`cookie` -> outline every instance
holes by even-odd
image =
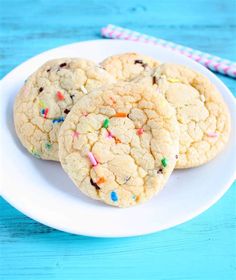
[[[114,206],[126,207],[140,203],[149,199],[163,187],[175,166],[179,143],[179,130],[174,110],[162,96],[157,94],[153,89],[125,82],[101,88],[81,98],[68,115],[60,130],[59,137],[59,155],[62,166],[80,190],[88,196]],[[86,115],[83,113],[86,107]]]
[[[151,69],[158,66],[160,63],[157,61],[147,56],[135,53],[126,53],[122,54],[116,55],[106,58],[102,63],[101,61],[101,66],[108,72],[115,77],[115,79],[122,81],[130,81],[137,76],[141,74],[144,70]]]
[[[15,128],[18,136],[25,148],[36,157],[48,160],[58,160],[58,132],[63,122],[73,106],[81,96],[86,95],[91,90],[105,84],[114,82],[114,78],[109,74],[94,63],[85,59],[73,58],[62,58],[49,61],[32,74],[25,83],[16,98],[14,106],[14,118]]]
[[[221,95],[209,79],[198,73],[184,66],[171,64],[163,64],[152,71],[147,71],[134,80],[148,86],[152,85],[156,89],[158,94],[164,95],[168,102],[173,105],[176,110],[176,114],[180,129],[180,151],[177,163],[175,168],[188,168],[201,165],[213,159],[224,147],[229,139],[230,131],[230,118],[228,109]]]

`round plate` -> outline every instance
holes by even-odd
[[[23,148],[16,136],[12,117],[13,105],[15,96],[27,77],[47,60],[62,57],[81,57],[91,59],[98,62],[111,55],[124,52],[137,52],[151,56],[161,61],[183,64],[192,68],[206,75],[216,86],[222,94],[231,111],[232,125],[235,129],[236,114],[235,100],[230,92],[222,82],[208,70],[188,58],[165,48],[142,43],[116,40],[97,40],[77,43],[57,48],[43,53],[23,63],[8,74],[1,82],[1,156],[3,173],[1,195],[13,206],[28,216],[46,225],[71,233],[93,236],[108,237],[117,237],[141,235],[158,231],[169,228],[189,220],[203,212],[217,201],[223,195],[233,182],[235,178],[236,156],[235,144],[236,140],[235,130],[231,134],[230,141],[222,153],[214,160],[200,167],[191,169],[174,171],[165,188],[155,197],[145,204],[126,209],[118,209],[87,198],[76,188],[62,169],[59,163],[40,160],[33,157]]]

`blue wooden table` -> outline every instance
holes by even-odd
[[[102,239],[66,234],[40,224],[28,218],[13,208],[0,198],[0,279],[24,279],[86,279],[148,279],[183,280],[187,279],[226,280],[236,279],[236,191],[234,185],[219,202],[206,212],[193,220],[172,229],[147,236],[121,239]],[[62,45],[79,41],[100,38],[99,31],[102,26],[111,23],[180,43],[230,59],[236,60],[236,0],[225,1],[221,0],[176,1],[172,0],[160,1],[142,1],[138,0],[120,1],[103,0],[83,1],[11,0],[0,0],[0,79],[21,62],[45,50]],[[236,84],[235,80],[218,75],[235,94]]]

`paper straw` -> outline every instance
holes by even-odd
[[[109,25],[101,29],[101,33],[103,37],[114,39],[118,39],[136,41],[158,45],[170,49],[186,56],[190,58],[203,65],[211,70],[231,77],[236,78],[236,62],[224,59],[220,57],[214,56],[210,54],[196,50],[171,42],[144,34],[127,29],[122,28],[114,25],[109,24]]]

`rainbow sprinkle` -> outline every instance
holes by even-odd
[[[209,137],[213,137],[212,138],[218,137],[218,133],[216,132],[211,132],[207,133],[208,138]]]
[[[64,117],[58,117],[60,118],[56,118],[52,120],[53,124],[55,123],[59,123],[64,121]]]
[[[45,148],[48,150],[50,150],[52,146],[52,144],[48,142],[46,143],[45,144]]]
[[[108,128],[110,122],[109,119],[105,119],[103,123],[103,127],[106,128]]]
[[[121,143],[121,140],[115,136],[108,130],[107,131],[108,133],[107,138],[111,138],[109,139],[113,138],[114,139],[116,144]]]
[[[100,177],[96,183],[97,184],[102,184],[106,181],[104,177]]]
[[[95,166],[98,164],[93,154],[91,153],[93,152],[88,152],[88,156],[92,165]]]
[[[63,100],[66,98],[64,96],[59,90],[56,95],[57,95],[58,100],[62,101]]]
[[[117,202],[118,201],[118,197],[116,192],[114,191],[112,191],[110,195],[111,196],[111,200],[114,202]]]
[[[168,78],[167,80],[172,83],[182,82],[178,79],[176,78],[175,78]]]
[[[40,159],[41,157],[39,153],[33,148],[31,148],[31,154],[35,157]]]
[[[168,164],[168,160],[166,158],[162,158],[161,163],[163,167],[166,167]]]
[[[139,128],[137,131],[137,135],[140,136],[142,135],[144,131],[143,128]]]
[[[113,138],[113,137],[112,133],[108,130],[107,129],[108,135],[107,133],[107,138],[111,138],[109,139]]]
[[[44,101],[40,100],[39,99],[39,104],[42,108],[46,108],[46,105]]]
[[[127,176],[125,179],[124,185],[125,184],[131,179],[131,176]]]
[[[100,190],[100,187],[96,184],[98,183],[93,182],[92,177],[90,180],[90,184],[95,187],[96,190]]]
[[[47,113],[48,115],[49,109],[47,108],[43,109],[41,109],[41,113],[44,117],[46,120],[47,116]]]
[[[48,114],[49,110],[48,108],[45,108],[44,115],[45,120],[46,119]]]
[[[86,94],[89,92],[87,90],[82,84],[80,88],[83,93]]]
[[[123,112],[120,112],[116,113],[114,117],[127,117],[127,114]]]
[[[121,140],[119,138],[115,137],[114,136],[115,140],[116,145],[117,144],[121,143]]]
[[[72,135],[74,139],[75,138],[79,138],[77,137],[81,134],[77,131],[73,131]]]

